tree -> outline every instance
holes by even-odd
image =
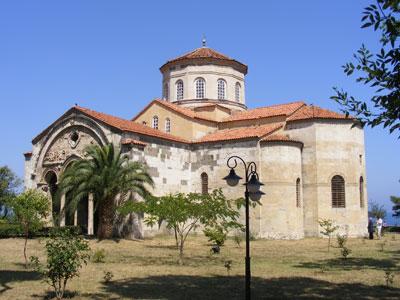
[[[393,216],[396,217],[400,217],[400,197],[392,196],[391,195],[390,199],[393,204],[392,211],[393,209]]]
[[[386,211],[383,205],[379,205],[378,203],[373,202],[370,204],[370,208],[369,215],[377,219],[381,218],[384,219],[386,215]]]
[[[27,190],[21,194],[16,197],[11,198],[7,201],[7,205],[13,210],[13,216],[18,224],[20,225],[23,231],[25,239],[24,248],[25,267],[27,268],[28,263],[26,251],[27,247],[27,242],[30,234],[35,232],[44,226],[45,222],[45,218],[48,216],[50,209],[50,202],[47,196],[40,192],[36,190]]]
[[[322,234],[328,237],[328,252],[330,251],[331,239],[332,234],[337,230],[339,229],[339,226],[335,225],[333,225],[333,220],[327,219],[321,219],[318,221],[320,226],[324,230],[319,232]]]
[[[367,28],[371,27],[376,31],[380,31],[381,36],[380,41],[380,51],[373,53],[367,49],[364,45],[354,54],[354,61],[346,63],[343,67],[344,73],[349,76],[355,73],[361,74],[355,80],[374,89],[374,94],[369,101],[358,100],[344,91],[334,87],[336,95],[330,97],[342,106],[342,110],[346,115],[353,114],[357,117],[362,126],[366,125],[373,127],[383,124],[384,128],[388,127],[391,134],[394,130],[400,130],[400,51],[398,39],[400,35],[400,21],[399,17],[400,9],[400,0],[377,0],[376,4],[372,4],[364,9],[362,20],[362,28]]]
[[[159,225],[165,221],[167,228],[174,231],[176,241],[176,245],[179,251],[179,262],[182,263],[185,242],[189,234],[200,225],[211,228],[215,227],[219,225],[226,229],[231,228],[243,228],[237,221],[239,213],[225,197],[220,189],[214,191],[210,194],[204,195],[195,193],[185,194],[181,193],[160,197],[147,197],[144,202],[127,203],[120,209],[121,213],[136,212],[146,213],[148,215],[145,219],[145,223],[150,226]]]
[[[16,195],[16,191],[20,185],[21,184],[21,180],[15,175],[11,169],[6,166],[2,166],[1,168],[0,166],[0,211],[2,207],[4,211],[3,214],[4,217],[7,217],[8,213],[8,209],[6,205],[6,203],[8,200]]]
[[[57,299],[62,299],[68,282],[71,279],[75,277],[79,277],[79,270],[83,264],[87,264],[90,257],[90,248],[88,242],[84,240],[67,229],[68,230],[62,230],[52,234],[49,240],[46,241],[46,246],[47,262],[46,266],[41,265],[38,257],[32,256],[31,260],[34,265],[36,270],[44,276],[47,283],[54,288]]]
[[[71,198],[67,210],[72,214],[77,208],[78,203],[90,194],[92,194],[95,202],[95,210],[99,210],[99,226],[97,234],[99,239],[111,238],[113,230],[113,223],[115,216],[117,204],[122,203],[129,198],[132,193],[144,197],[149,194],[145,184],[153,186],[153,181],[143,165],[138,162],[130,162],[128,156],[122,155],[120,149],[116,148],[113,144],[109,144],[102,147],[94,145],[86,148],[86,157],[71,164],[61,176],[58,191],[58,200],[63,193]],[[117,203],[117,196],[120,198]]]

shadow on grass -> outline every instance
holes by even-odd
[[[169,256],[154,257],[150,256],[129,256],[125,255],[120,257],[112,262],[122,263],[124,262],[129,263],[134,265],[147,266],[178,266],[179,255],[176,253]],[[222,266],[226,259],[224,256],[216,255],[198,255],[196,256],[191,256],[187,258],[183,257],[183,265],[185,266],[196,267],[208,265],[213,266],[217,264],[221,264]]]
[[[104,295],[111,293],[119,297],[139,299],[244,299],[244,278],[240,276],[223,276],[211,277],[170,275],[168,276],[153,276],[146,278],[132,278],[114,281],[103,285]],[[267,279],[257,278],[252,278],[252,295],[254,299],[338,299],[342,298],[347,299],[398,299],[400,289],[394,288],[388,288],[381,286],[372,286],[356,283],[342,283],[338,284],[306,277],[277,278]],[[100,294],[96,297],[101,298]]]
[[[294,266],[299,268],[318,269],[325,268],[343,270],[360,270],[365,269],[388,270],[393,270],[396,268],[396,264],[394,260],[386,259],[362,258],[347,258],[346,260],[341,258],[334,259],[324,260],[317,262],[303,262]]]
[[[40,280],[39,279],[41,278],[39,273],[32,271],[26,270],[17,270],[19,271],[11,270],[0,270],[0,295],[6,291],[11,289],[13,288],[8,285],[13,282]]]

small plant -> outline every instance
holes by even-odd
[[[345,246],[341,248],[341,253],[342,257],[346,260],[349,255],[351,254],[352,250],[348,248]]]
[[[90,257],[90,248],[88,242],[82,239],[80,236],[74,235],[69,231],[59,232],[59,235],[52,235],[45,245],[47,257],[47,263],[45,266],[40,264],[38,257],[31,256],[31,260],[36,270],[44,276],[47,283],[54,288],[57,300],[59,300],[63,298],[68,281],[75,277],[79,277],[79,270],[83,264],[87,264]]]
[[[227,260],[226,262],[225,260],[224,267],[226,268],[228,276],[230,275],[230,271],[232,267],[232,260]]]
[[[222,227],[218,226],[214,227],[216,228],[207,228],[203,230],[204,233],[207,238],[208,236],[208,241],[214,243],[212,244],[216,245],[220,247],[223,246],[227,238],[227,235],[225,231]]]
[[[92,262],[97,263],[104,263],[105,261],[105,256],[106,258],[105,251],[104,249],[99,249],[95,251],[92,257]]]
[[[345,235],[339,235],[338,233],[337,238],[338,248],[342,248],[345,247],[347,240],[347,236]]]
[[[388,270],[385,271],[385,276],[386,286],[389,287],[393,284],[394,280],[394,273],[392,271]]]
[[[347,247],[346,248],[347,239],[348,239],[347,235],[339,235],[338,233],[337,238],[338,248],[340,248],[341,253],[342,257],[346,260],[349,255],[351,254],[352,250]]]
[[[328,252],[329,252],[331,244],[331,237],[334,232],[340,227],[338,226],[333,225],[333,220],[329,219],[320,219],[318,222],[320,226],[323,230],[319,232],[323,235],[328,237]]]
[[[243,240],[243,233],[241,231],[237,231],[233,237],[234,241],[237,245],[239,247],[241,247],[241,244]]]
[[[378,243],[379,249],[380,247],[379,251],[383,252],[387,242],[385,241]]]
[[[112,281],[110,280],[112,280],[114,276],[112,272],[110,271],[104,271],[104,275],[103,278],[105,283],[108,283]]]

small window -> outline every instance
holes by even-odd
[[[181,80],[177,81],[176,86],[176,100],[178,100],[178,101],[183,99],[184,87],[183,82],[184,81]]]
[[[359,187],[360,203],[360,207],[363,208],[364,206],[364,180],[362,176],[361,176],[359,180]]]
[[[163,89],[163,98],[164,100],[168,100],[169,98],[169,90],[168,83],[165,83]]]
[[[300,188],[300,178],[297,178],[296,183],[296,207],[301,207],[301,200],[300,196],[301,198],[300,190],[301,186]]]
[[[203,78],[199,78],[195,80],[196,96],[197,99],[201,99],[205,98],[205,80]]]
[[[223,79],[219,79],[217,82],[217,86],[218,98],[219,100],[223,100],[227,97],[225,97],[226,84],[224,80]]]
[[[165,131],[168,133],[172,132],[171,131],[171,123],[169,118],[166,118],[165,123]]]
[[[241,86],[239,82],[238,81],[235,85],[235,101],[240,102]]]
[[[154,116],[153,119],[153,124],[152,124],[154,129],[158,129],[158,120],[159,122],[158,116]]]
[[[345,182],[343,177],[339,175],[334,175],[331,181],[332,202],[332,207],[335,208],[344,208],[345,206]]]
[[[207,173],[203,172],[201,175],[201,183],[202,193],[203,195],[207,195],[208,193],[208,177]]]
[[[148,124],[146,123],[148,122],[144,121],[141,123],[146,126]]]

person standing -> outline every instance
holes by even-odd
[[[373,240],[371,239],[373,239],[374,225],[371,217],[370,216],[368,223],[368,225],[369,239]]]
[[[378,238],[381,239],[381,234],[382,230],[383,222],[382,218],[379,217],[376,223],[377,225],[377,230]]]

